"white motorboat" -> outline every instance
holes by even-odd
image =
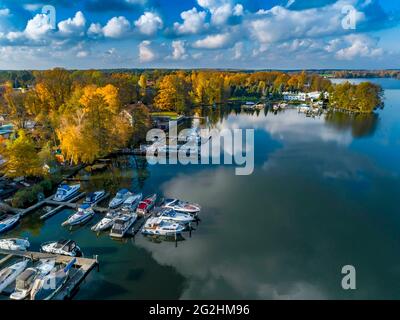
[[[114,224],[114,223],[118,216],[119,217],[121,213],[116,211],[111,211],[107,213],[105,217],[92,227],[91,230],[95,232],[105,231],[111,228]]]
[[[187,213],[187,214],[196,215],[201,211],[201,209],[200,205],[179,200],[180,199],[165,199],[164,202],[163,206],[167,208],[170,208],[178,212]]]
[[[0,271],[0,293],[4,290],[15,281],[18,276],[24,271],[28,264],[28,260],[23,260]]]
[[[131,196],[125,200],[122,206],[122,210],[124,211],[131,212],[135,212],[139,204],[143,197],[142,193],[140,193]]]
[[[26,251],[30,246],[30,244],[28,240],[24,239],[12,238],[8,238],[10,239],[0,239],[0,249],[4,250],[17,251]]]
[[[60,185],[54,197],[53,198],[54,201],[61,202],[69,200],[79,193],[80,188],[80,184],[73,185],[71,186],[64,184],[62,185]]]
[[[82,253],[80,249],[75,242],[76,241],[70,240],[59,240],[61,241],[52,242],[48,242],[41,245],[41,251],[48,253],[55,254],[66,255],[64,256],[78,257],[82,255]]]
[[[26,299],[29,295],[33,287],[36,280],[41,279],[50,273],[54,269],[55,265],[55,260],[41,260],[38,266],[26,269],[24,272],[17,277],[15,291],[10,295],[10,299],[15,300],[22,300]]]
[[[0,234],[10,230],[11,229],[18,223],[20,219],[20,215],[18,214],[16,215],[7,215],[1,218],[0,219]]]
[[[144,200],[140,202],[136,210],[136,213],[141,215],[145,215],[153,209],[156,203],[157,199],[157,194],[154,194],[150,196],[145,198]]]
[[[86,223],[88,221],[95,215],[95,213],[91,206],[88,204],[85,204],[81,205],[77,212],[69,217],[66,221],[62,223],[62,226],[74,226]]]
[[[65,268],[57,270],[58,271],[53,271],[47,275],[35,282],[31,294],[31,300],[50,300],[55,297],[58,292],[62,289],[69,279],[70,271],[73,267],[76,262],[76,259],[73,259]]]
[[[105,196],[106,192],[103,190],[100,191],[92,192],[87,195],[83,203],[84,204],[93,205],[99,201]]]
[[[179,223],[185,225],[187,225],[194,221],[195,219],[189,214],[184,213],[175,211],[175,210],[168,208],[161,208],[157,215],[161,220],[175,223]]]
[[[132,226],[135,222],[137,218],[137,214],[135,213],[132,213],[128,214],[121,214],[116,220],[115,218],[114,224],[111,230],[110,235],[111,237],[116,238],[123,238],[127,232]]]
[[[142,230],[142,234],[146,235],[167,236],[174,236],[180,234],[185,230],[184,226],[178,223],[174,223],[163,220],[158,217],[152,217],[147,220]]]
[[[119,190],[115,197],[111,200],[109,204],[109,208],[112,209],[116,208],[122,205],[132,194],[129,190],[125,189]]]

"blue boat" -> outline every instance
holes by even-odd
[[[0,219],[0,233],[3,233],[11,229],[18,223],[20,219],[20,215],[15,215],[13,216],[9,215],[4,217]]]

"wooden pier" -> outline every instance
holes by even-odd
[[[97,257],[92,259],[84,258],[76,258],[76,262],[72,270],[71,268],[69,279],[59,292],[55,296],[52,300],[60,300],[71,299],[79,288],[80,285],[90,273],[94,269],[99,267],[99,263]],[[21,257],[29,259],[33,261],[33,263],[43,259],[55,259],[56,264],[60,264],[65,265],[69,263],[74,258],[72,257],[52,254],[35,252],[21,251],[16,251],[0,250],[0,255],[4,255],[7,256],[0,261],[0,268],[3,268],[3,265],[12,258]],[[6,290],[5,293],[8,295],[10,290]]]

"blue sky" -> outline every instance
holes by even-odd
[[[44,69],[53,67],[80,68],[210,68],[271,69],[349,68],[399,68],[400,46],[398,41],[400,14],[400,2],[388,0],[78,0],[0,0],[0,69]]]

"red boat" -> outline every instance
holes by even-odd
[[[155,194],[153,194],[153,195],[146,198],[142,201],[139,204],[136,211],[137,214],[145,215],[147,213],[154,207],[157,199],[157,195]]]

